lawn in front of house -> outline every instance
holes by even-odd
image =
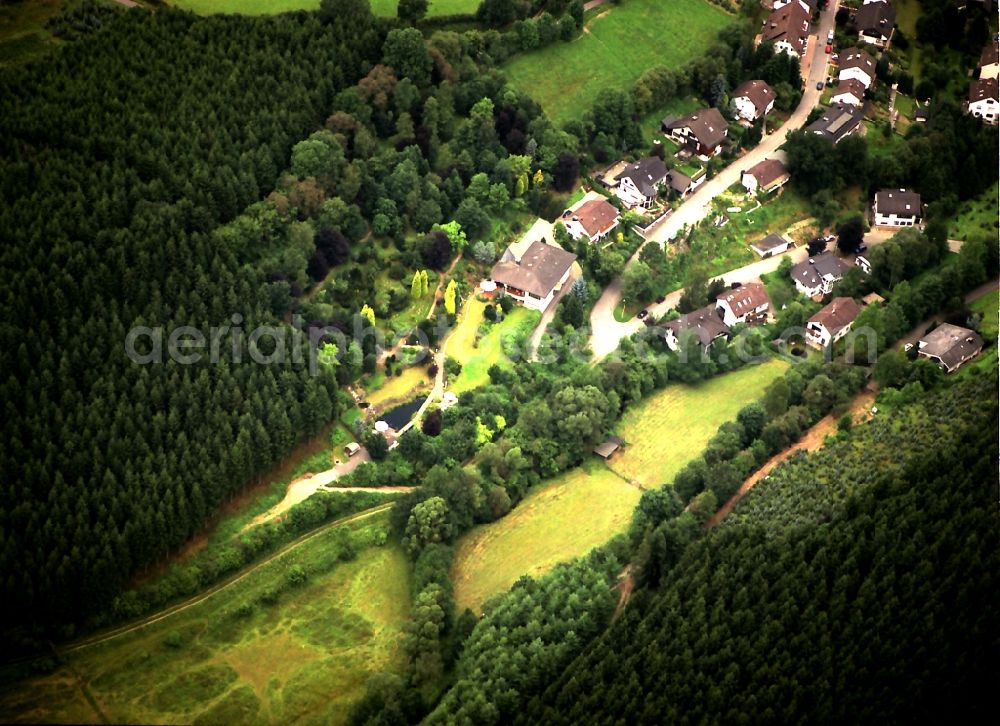
[[[714,40],[719,30],[731,22],[733,18],[720,8],[703,0],[630,0],[620,5],[607,4],[586,24],[583,34],[569,42],[557,42],[539,50],[519,55],[502,68],[513,86],[531,95],[558,126],[579,117],[592,107],[601,91],[612,88],[626,90],[649,67],[659,65],[678,67],[703,53]]]
[[[537,486],[506,516],[492,523],[476,527],[460,538],[452,571],[456,602],[460,611],[467,606],[478,612],[483,603],[492,596],[505,591],[522,576],[541,576],[559,563],[585,554],[628,528],[632,512],[640,497],[639,489],[629,485],[599,461],[595,459]]]
[[[462,371],[448,386],[449,390],[459,393],[484,385],[489,382],[488,370],[492,365],[511,366],[510,354],[518,355],[523,353],[511,344],[528,337],[541,318],[541,313],[516,305],[501,323],[491,325],[485,335],[480,336],[480,328],[486,320],[483,315],[487,302],[474,296],[469,299],[461,312],[458,324],[447,342],[447,355],[462,364]]]
[[[769,383],[783,374],[789,364],[774,359],[709,379],[696,385],[671,385],[636,404],[624,414],[617,428],[618,434],[627,444],[609,463],[609,467],[625,479],[639,481],[644,487],[658,487],[671,482],[676,474],[691,460],[699,455],[721,424],[732,419],[743,406],[760,398]]]

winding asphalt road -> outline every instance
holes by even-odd
[[[802,71],[805,78],[805,89],[800,103],[783,126],[763,139],[759,145],[708,180],[677,208],[635,253],[627,263],[632,264],[638,257],[642,247],[650,242],[663,243],[675,237],[687,226],[695,225],[709,214],[713,198],[740,180],[743,171],[766,158],[783,158],[779,148],[786,140],[789,133],[804,126],[810,112],[818,103],[822,92],[815,87],[817,82],[826,81],[827,57],[824,51],[826,35],[834,27],[834,19],[839,2],[835,0],[822,12],[814,33],[810,38],[806,55],[802,62]],[[620,324],[614,317],[614,310],[620,303],[622,291],[622,280],[620,276],[611,282],[595,305],[591,315],[591,345],[595,358],[599,360],[616,350],[621,339],[641,329],[642,323],[636,319]],[[776,268],[780,262],[781,256],[757,263],[748,267],[762,266],[757,272],[745,280],[747,268],[733,271],[724,276],[727,281],[747,281]],[[795,263],[805,256],[805,250],[788,252]],[[682,291],[677,291],[667,298],[675,305]],[[665,303],[657,307],[665,310],[672,306]]]

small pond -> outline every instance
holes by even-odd
[[[384,421],[392,428],[397,431],[406,425],[411,419],[414,414],[421,406],[423,399],[418,397],[407,403],[385,412],[378,419]]]

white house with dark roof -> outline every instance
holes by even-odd
[[[855,320],[863,308],[850,297],[837,297],[808,320],[806,326],[806,343],[821,349],[841,339],[849,333]]]
[[[807,11],[797,2],[791,2],[778,9],[772,11],[764,23],[761,35],[762,40],[773,42],[774,53],[784,53],[793,57],[800,57],[804,55],[807,48],[811,13]]]
[[[747,122],[752,123],[770,112],[773,108],[776,96],[774,91],[764,80],[751,80],[745,82],[736,88],[731,95],[731,104],[737,116]]]
[[[879,226],[901,227],[921,225],[922,220],[922,207],[920,195],[915,192],[904,189],[883,190],[876,193],[873,206],[874,216],[874,225]]]
[[[716,301],[716,308],[722,316],[723,322],[730,327],[741,323],[749,325],[761,324],[766,322],[772,304],[763,283],[747,283],[736,289],[731,290],[719,296]]]
[[[808,297],[814,297],[831,293],[834,285],[842,279],[851,265],[843,261],[831,252],[827,252],[806,260],[794,266],[791,271],[791,277],[797,289],[804,295]]]
[[[968,113],[989,125],[996,125],[1000,116],[1000,85],[996,78],[980,78],[971,82],[966,105]]]
[[[526,248],[512,244],[492,269],[490,279],[493,289],[506,293],[526,307],[544,312],[570,276],[577,256],[543,239],[531,242]]]
[[[659,188],[666,184],[668,169],[661,158],[654,156],[649,156],[629,165],[615,177],[617,184],[614,189],[614,193],[629,207],[650,208],[657,197]]]
[[[865,85],[859,81],[854,79],[843,79],[838,84],[831,98],[831,102],[835,104],[847,104],[859,107],[863,105],[864,101]]]
[[[919,340],[917,354],[936,363],[947,373],[953,372],[966,362],[977,355],[983,348],[983,339],[973,330],[947,323],[943,323]]]
[[[876,79],[876,62],[870,53],[860,48],[853,47],[844,50],[839,54],[838,69],[838,79],[842,81],[851,79],[862,83],[865,89],[870,88]]]
[[[858,9],[853,18],[853,25],[858,34],[859,40],[881,49],[887,48],[893,35],[896,17],[896,11],[890,2],[871,2]]]

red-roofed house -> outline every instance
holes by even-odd
[[[620,219],[619,210],[604,198],[590,200],[582,204],[574,210],[566,210],[562,216],[562,221],[570,235],[575,239],[587,238],[593,243],[603,239],[618,226]]]

